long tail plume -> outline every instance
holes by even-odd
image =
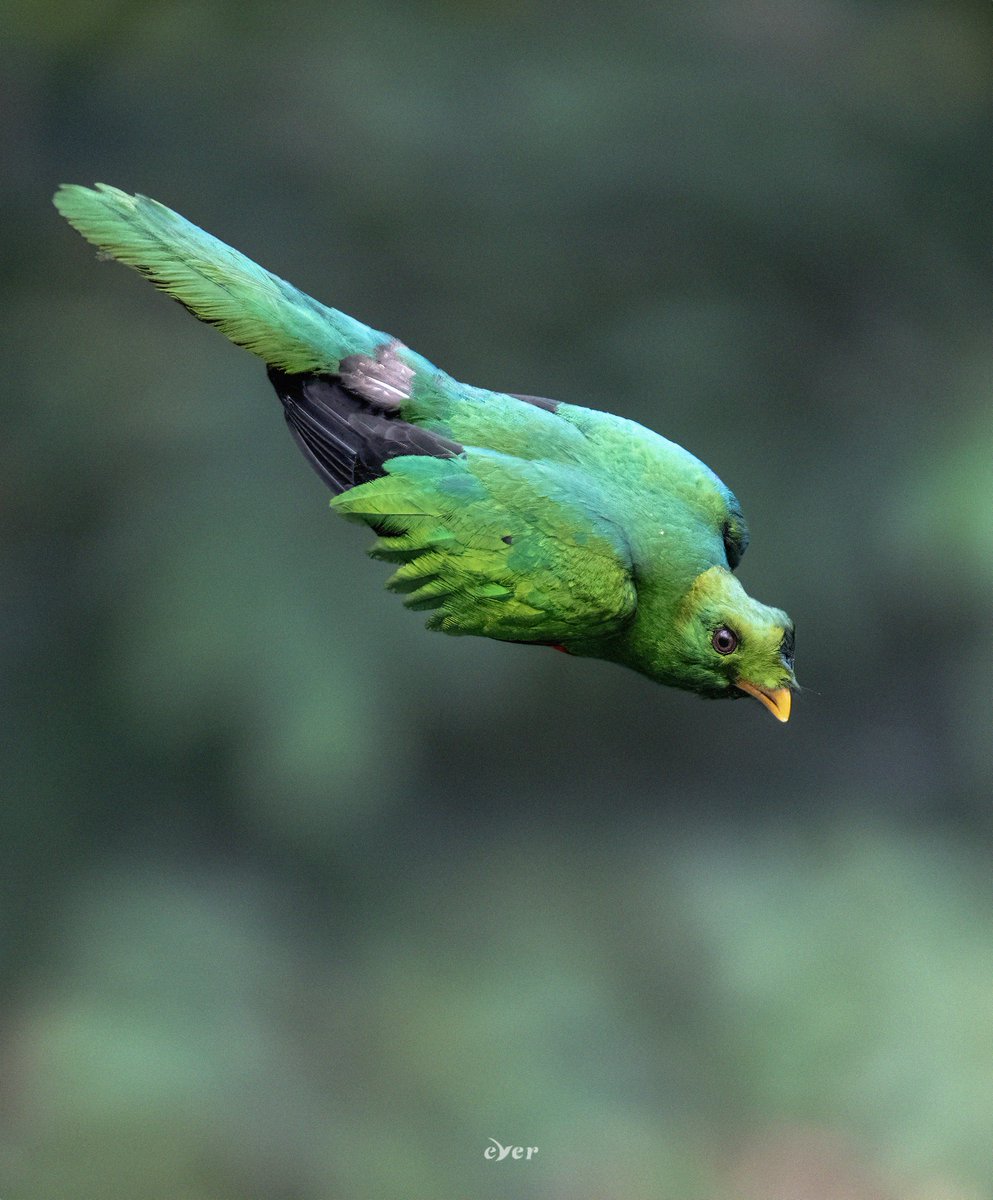
[[[229,339],[286,372],[336,371],[342,358],[354,353],[371,354],[389,338],[339,311],[324,306],[158,202],[141,195],[134,196],[102,183],[93,188],[64,184],[54,196],[55,207],[81,235],[104,252],[140,272],[162,290],[182,303],[194,316],[219,328]]]

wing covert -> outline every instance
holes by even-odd
[[[462,456],[450,458],[400,457],[387,462],[385,475],[335,497],[331,505],[345,516],[373,527],[379,535],[369,554],[398,565],[386,586],[402,594],[411,609],[433,609],[427,627],[453,634],[471,634],[512,641],[567,643],[612,634],[633,614],[637,600],[628,553],[617,533],[596,511],[595,497],[583,494],[588,485],[559,471],[495,453],[470,449]]]

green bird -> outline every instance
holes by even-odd
[[[387,584],[414,610],[432,610],[426,625],[441,632],[547,646],[628,666],[657,682],[714,698],[753,695],[781,721],[788,721],[794,689],[794,624],[784,612],[751,599],[734,575],[749,536],[738,500],[716,475],[688,451],[635,422],[601,411],[536,397],[497,392],[460,383],[397,340],[316,301],[154,200],[101,184],[94,189],[64,184],[53,201],[70,224],[104,253],[136,269],[191,312],[264,360],[292,434],[304,455],[332,492],[331,508],[376,532],[370,555],[397,565]]]

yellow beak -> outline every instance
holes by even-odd
[[[769,690],[763,689],[740,679],[736,684],[739,689],[756,698],[781,722],[785,723],[789,720],[791,709],[792,691],[787,688]]]

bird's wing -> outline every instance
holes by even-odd
[[[418,456],[393,457],[385,465],[385,474],[334,497],[331,505],[345,516],[372,526],[379,536],[369,553],[400,565],[386,586],[404,595],[404,603],[413,609],[435,609],[427,626],[453,634],[474,634],[505,640],[566,645],[615,633],[633,613],[637,600],[629,557],[621,534],[596,513],[596,499],[587,480],[556,465],[527,462],[497,452],[468,449],[465,454],[447,458]]]

